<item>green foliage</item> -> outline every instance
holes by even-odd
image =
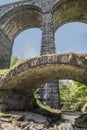
[[[39,100],[37,95],[35,91],[34,96],[36,100],[37,105],[41,108],[46,110],[52,113],[61,113],[61,111],[57,109],[54,109],[49,106],[45,104],[45,105],[40,102],[42,101]]]
[[[0,75],[2,75],[7,72],[8,72],[9,69],[0,69]]]
[[[74,103],[73,104],[74,111],[78,111],[81,112],[83,107],[85,103],[83,102],[79,102],[81,101]]]
[[[67,110],[82,111],[83,109],[83,111],[87,110],[86,108],[87,106],[85,105],[87,102],[87,86],[81,83],[74,81],[69,81],[67,80],[66,82],[62,81],[60,81],[60,93],[61,101],[63,105],[62,110]]]
[[[0,69],[0,77],[4,74],[8,72],[10,69],[11,68],[17,63],[19,62],[19,59],[16,57],[12,57],[11,59],[10,68],[8,69]]]
[[[18,58],[13,56],[11,59],[10,67],[12,67],[20,60]]]
[[[83,106],[82,111],[83,112],[87,111],[87,103]]]

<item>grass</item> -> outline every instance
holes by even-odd
[[[7,72],[8,72],[9,69],[0,69],[0,75],[5,74]]]

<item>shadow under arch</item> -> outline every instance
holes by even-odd
[[[24,6],[16,7],[7,12],[2,16],[0,20],[2,28],[8,37],[13,41],[18,34],[24,30],[28,28],[41,28],[42,24],[42,11],[39,7],[32,5],[22,5]]]
[[[86,36],[87,28],[87,24],[82,22],[70,22],[68,23],[67,23],[62,26],[56,30],[55,35],[56,51],[56,52],[65,53],[69,52],[80,53],[86,53],[87,55],[87,48],[86,50],[87,46],[86,42],[87,38]]]
[[[53,8],[53,12],[52,10],[53,14],[53,19],[54,29],[56,32],[57,28],[58,28],[64,24],[70,22],[77,22],[75,21],[79,22],[82,22],[87,23],[87,10],[86,5],[87,7],[87,1],[83,0],[84,1],[80,0],[76,1],[77,0],[70,1],[72,0],[66,0],[64,1],[59,1]]]

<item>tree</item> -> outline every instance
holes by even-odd
[[[86,105],[87,101],[86,103],[87,99],[87,86],[81,83],[75,81],[71,81],[67,80],[65,81],[60,81],[60,93],[61,101],[63,105],[63,108],[61,109],[66,110],[73,110],[82,111],[83,105],[84,107],[85,108],[86,108],[87,104]],[[85,110],[87,109],[83,109]]]
[[[72,109],[72,97],[74,90],[74,88],[72,82],[68,80],[64,80],[66,81],[60,81],[60,85],[59,83],[60,88],[60,92],[61,104],[63,104],[62,110],[63,109],[64,110],[68,110]]]

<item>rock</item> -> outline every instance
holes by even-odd
[[[10,114],[8,114],[0,116],[0,130],[87,130],[87,129],[83,128],[79,128],[75,126],[74,129],[70,123],[64,123],[63,124],[64,120],[59,120],[53,121],[49,118],[45,116],[42,116],[42,115],[30,112],[17,112],[11,111]],[[9,121],[10,119],[11,121],[11,122]]]
[[[74,130],[87,130],[87,129],[82,128],[74,127]]]
[[[24,121],[21,125],[22,130],[23,129],[27,126],[29,122],[27,121],[25,123]]]
[[[71,124],[67,123],[63,123],[58,126],[58,130],[74,130]]]
[[[78,117],[75,121],[75,126],[80,127],[78,128],[83,128],[87,129],[87,113],[82,114],[79,118]]]
[[[14,125],[10,123],[2,123],[1,126],[2,129],[5,130],[21,130],[21,129]]]
[[[12,120],[8,118],[0,118],[0,121],[7,122],[9,123],[13,121]]]
[[[34,112],[41,114],[48,117],[53,121],[60,120],[61,118],[61,112],[57,113],[58,112],[53,112],[52,110],[52,112],[45,109],[43,109],[39,107],[38,109],[34,110]]]
[[[16,122],[16,126],[20,128],[21,128],[21,122]]]
[[[45,127],[44,126],[43,124],[39,125],[39,124],[33,127],[37,129],[39,130],[41,130]]]
[[[37,123],[41,123],[39,124],[43,123],[47,123],[46,124],[48,123],[49,125],[48,118],[47,117],[39,114],[28,112],[27,113],[26,111],[25,116],[28,121],[33,121]]]
[[[55,124],[54,126],[54,130],[58,130],[57,126]]]
[[[0,111],[7,111],[8,109],[7,105],[5,104],[0,104]]]
[[[13,116],[10,114],[4,114],[0,116],[2,118],[9,118]]]
[[[20,116],[17,120],[18,121],[24,121],[25,119],[25,115]]]

